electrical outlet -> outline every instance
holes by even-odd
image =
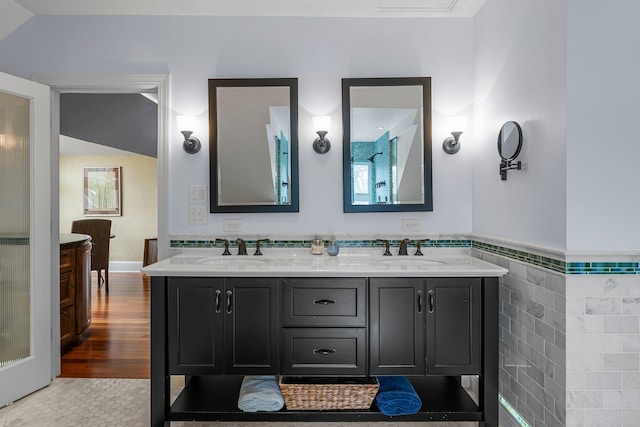
[[[189,225],[207,225],[207,217],[206,206],[202,205],[189,205]]]
[[[207,186],[189,186],[189,204],[206,204],[207,200]]]
[[[241,231],[242,229],[242,220],[240,219],[226,219],[224,220],[223,221],[223,231],[228,232],[237,231]]]
[[[421,221],[418,219],[402,219],[402,230],[405,231],[420,231],[421,229]]]

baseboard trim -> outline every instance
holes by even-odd
[[[109,261],[109,272],[139,272],[142,268],[142,261]]]

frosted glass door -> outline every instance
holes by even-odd
[[[0,407],[50,383],[52,370],[51,361],[51,291],[52,285],[50,169],[49,89],[45,86],[0,73]]]
[[[14,95],[0,92],[0,198],[1,202],[0,207],[0,367],[4,367],[24,359],[30,356],[30,312],[29,247],[30,212],[29,199],[29,169],[30,100]]]

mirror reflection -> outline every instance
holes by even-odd
[[[344,169],[344,212],[391,211],[415,211],[432,210],[431,165],[430,78],[378,78],[374,79],[343,79]]]
[[[210,158],[211,212],[298,212],[297,153],[297,79],[210,79],[209,84],[210,124]]]

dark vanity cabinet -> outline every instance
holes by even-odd
[[[366,376],[366,279],[358,278],[284,278],[283,295],[282,362],[282,375],[333,376]]]
[[[370,409],[350,411],[298,411],[285,409],[275,412],[246,413],[238,410],[237,401],[243,375],[280,375],[292,377],[359,377],[387,375],[407,376],[423,402],[420,413],[393,418],[394,421],[477,421],[480,427],[498,427],[498,281],[497,277],[399,277],[284,277],[170,277],[152,276],[151,292],[151,425],[168,427],[171,421],[254,421],[275,422],[348,421],[371,422],[390,420],[373,405]],[[460,377],[467,374],[480,376],[477,400],[472,399],[462,386]],[[171,400],[170,379],[172,375],[185,375],[185,386],[175,401]]]
[[[434,278],[426,280],[425,306],[426,326],[425,330],[426,344],[426,373],[434,375],[465,375],[479,374],[481,369],[482,331],[481,278]]]
[[[369,327],[370,345],[370,374],[375,375],[423,375],[425,371],[424,344],[425,337],[424,330],[424,280],[412,278],[371,278],[370,283],[370,323]]]
[[[371,278],[370,283],[370,296],[371,316],[369,329],[370,335],[370,374],[375,375],[448,375],[479,374],[480,368],[482,343],[481,290],[481,278],[437,278],[427,279],[405,278]]]
[[[169,369],[172,374],[198,375],[203,374],[233,374],[237,373],[259,375],[278,373],[278,279],[270,278],[177,278],[168,278],[168,357]]]

